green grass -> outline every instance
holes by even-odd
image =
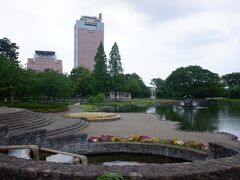
[[[101,174],[98,176],[97,176],[96,180],[124,180],[124,179],[122,175],[117,173],[106,172],[102,174]]]
[[[54,103],[48,104],[37,102],[23,102],[19,103],[16,103],[12,106],[10,104],[6,103],[1,103],[0,105],[4,106],[13,107],[15,107],[27,109],[37,112],[57,112],[66,111],[68,108],[68,104],[62,103]]]
[[[102,105],[90,104],[81,104],[80,107],[81,107],[83,111],[88,112],[92,112],[100,110],[103,106]]]
[[[157,99],[153,100],[149,99],[132,99],[130,100],[126,100],[122,101],[118,100],[106,100],[105,102],[92,104],[88,103],[84,104],[81,104],[81,109],[82,107],[83,111],[89,111],[91,112],[100,110],[102,107],[107,106],[127,106],[131,105],[138,106],[145,106],[158,105],[162,103],[166,104],[169,103],[174,103],[178,102],[177,100],[165,99]]]
[[[157,105],[163,103],[173,103],[177,102],[177,100],[167,99],[157,99],[153,100],[148,98],[144,99],[135,99],[120,101],[113,101],[115,100],[109,101],[109,100],[103,103],[100,104],[105,105],[119,105],[117,106],[132,105],[142,106]]]

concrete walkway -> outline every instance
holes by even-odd
[[[108,122],[91,122],[88,127],[82,130],[81,133],[86,133],[90,136],[101,135],[105,134],[121,136],[138,135],[143,135],[156,136],[162,138],[168,138],[170,139],[177,138],[185,140],[194,140],[200,142],[206,143],[215,141],[229,144],[234,145],[239,145],[239,142],[233,139],[231,135],[221,133],[197,132],[189,132],[182,131],[177,129],[177,124],[176,122],[160,120],[157,116],[153,114],[141,113],[119,113],[121,116],[121,120],[114,121]]]
[[[49,131],[52,130],[56,130],[62,128],[66,128],[70,126],[72,126],[78,123],[79,123],[79,121],[78,119],[74,119],[63,117],[64,114],[69,113],[80,112],[81,110],[79,106],[80,105],[70,105],[68,111],[63,112],[51,113],[42,113],[42,115],[46,116],[52,119],[53,121],[53,123],[45,128],[46,129]]]

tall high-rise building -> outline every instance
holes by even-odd
[[[27,69],[30,69],[38,71],[43,71],[47,69],[52,69],[57,71],[62,72],[62,60],[58,60],[56,56],[54,51],[40,51],[36,50],[33,58],[28,58]]]
[[[104,43],[104,24],[102,21],[102,14],[99,14],[99,18],[95,17],[85,16],[83,16],[79,19],[81,20],[77,20],[74,28],[74,67],[76,67],[82,65],[87,68],[91,70],[95,69],[94,68],[94,64],[95,64],[94,58],[96,54],[98,46],[99,46],[100,42]]]

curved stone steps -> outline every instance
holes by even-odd
[[[40,114],[29,111],[24,111],[24,112],[20,114],[15,114],[14,112],[14,115],[10,115],[7,117],[0,116],[0,122],[2,123],[15,121],[17,118],[19,121],[22,120],[26,119],[26,117],[31,117],[40,116],[38,115]]]
[[[5,118],[9,119],[7,118],[17,117],[15,116],[20,117],[25,116],[27,114],[33,114],[34,112],[27,110],[23,109],[19,109],[19,111],[10,113],[4,113],[0,114],[0,120]]]
[[[9,124],[9,125],[13,124],[17,124],[26,122],[30,122],[36,120],[36,119],[47,118],[39,114],[35,114],[31,116],[25,116],[24,118],[18,119],[17,118],[13,120],[1,122],[0,123]]]
[[[15,124],[11,126],[9,126],[9,130],[15,130],[23,128],[36,127],[43,127],[45,123],[46,124],[50,123],[51,125],[52,121],[48,118],[43,117],[40,119],[35,119],[34,121],[26,122],[19,124]]]
[[[36,113],[28,110],[23,109],[5,108],[3,112],[2,110],[0,113],[0,124],[2,124],[8,128],[8,136],[16,136],[16,135],[25,133],[38,130],[41,129],[47,129],[47,127],[54,121],[48,117],[44,117],[46,116],[40,113]]]
[[[23,127],[18,129],[10,130],[8,133],[8,135],[9,137],[14,136],[21,134],[23,134],[29,132],[35,131],[41,129],[45,129],[43,128],[51,124],[53,122],[51,121],[46,121],[45,123],[37,124],[30,126],[28,126],[24,128]]]
[[[27,122],[34,122],[35,120],[43,118],[44,117],[39,114],[35,114],[31,116],[28,116],[30,115],[23,117],[25,118],[17,119],[19,118],[15,118],[9,121],[10,120],[6,120],[2,122],[1,120],[0,123],[2,123],[11,126],[9,125],[19,124]]]
[[[47,137],[50,138],[58,137],[63,136],[75,134],[81,130],[87,127],[88,126],[88,122],[87,121],[79,120],[80,121],[70,126],[68,126],[66,127],[53,130],[47,131]]]

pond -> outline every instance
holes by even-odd
[[[129,166],[143,165],[151,163],[159,164],[170,163],[175,163],[188,162],[188,161],[176,158],[169,157],[157,155],[145,154],[124,153],[123,153],[109,153],[105,154],[101,154],[87,155],[88,159],[88,163],[91,164],[99,165],[100,164],[108,166],[120,166],[131,165]]]
[[[240,138],[240,105],[220,105],[212,104],[210,105],[206,105],[202,107],[190,108],[183,108],[177,105],[170,105],[148,106],[110,106],[103,109],[103,111],[108,112],[136,112],[157,113],[162,120],[168,120],[180,122],[181,124],[180,128],[183,130],[196,131],[222,132],[225,132],[233,134]]]

